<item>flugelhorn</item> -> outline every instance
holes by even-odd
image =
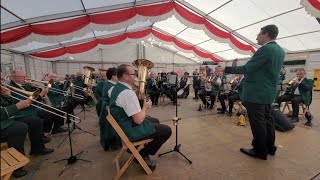
[[[35,80],[35,79],[28,78],[25,80],[32,82],[40,83],[45,84],[46,84],[48,88],[51,88],[54,82],[54,80],[52,79],[48,81]]]
[[[137,68],[138,72],[138,79],[139,83],[138,98],[139,100],[143,100],[145,96],[145,90],[146,84],[147,72],[148,74],[147,70],[153,68],[154,66],[154,65],[151,61],[144,59],[138,59],[133,62],[133,66]]]
[[[234,84],[238,83],[239,79],[238,75],[237,77],[233,78],[230,82],[230,84],[233,84],[236,83]]]
[[[15,91],[21,94],[23,94],[29,98],[29,99],[33,100],[38,98],[40,94],[40,90],[38,89],[35,91],[31,92],[27,91],[17,88],[14,87],[3,83],[0,83],[1,86],[5,87],[10,90],[13,91]]]

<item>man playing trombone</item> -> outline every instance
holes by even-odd
[[[50,132],[51,130],[52,124],[53,126],[52,133],[59,133],[64,132],[67,130],[60,127],[64,124],[64,119],[46,111],[32,107],[28,107],[18,112],[16,116],[18,118],[31,117],[29,116],[35,117],[37,116],[43,119],[44,119],[44,132]],[[25,83],[26,73],[23,71],[19,69],[11,71],[11,80],[9,84],[10,86],[27,91],[33,92],[35,89],[28,84]],[[39,100],[41,101],[42,97],[44,97],[48,92],[48,87],[42,89],[39,96]],[[17,98],[22,99],[26,99],[20,95],[16,94],[18,93],[13,93],[12,95]]]
[[[42,137],[43,131],[43,119],[36,117],[32,117],[18,118],[14,117],[23,109],[25,109],[30,106],[32,102],[30,99],[22,100],[14,104],[10,95],[10,91],[4,87],[1,86],[1,97],[0,101],[1,111],[1,134],[0,132],[1,138],[1,142],[6,141],[9,147],[13,147],[19,151],[20,153],[25,154],[24,147],[24,143],[27,132],[31,143],[31,149],[30,153],[42,155],[49,154],[55,150],[45,148],[44,142]],[[27,171],[22,168],[19,168],[12,173],[16,177],[21,177],[27,174]],[[4,76],[1,72],[1,82]]]

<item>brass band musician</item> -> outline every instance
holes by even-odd
[[[201,90],[199,94],[199,96],[205,106],[211,110],[212,110],[214,105],[215,99],[216,96],[220,93],[220,89],[222,82],[220,77],[219,76],[218,72],[211,71],[210,74],[212,75],[208,77],[206,81],[206,88]],[[209,95],[210,97],[211,104],[207,102],[206,98],[205,100],[206,95]]]
[[[158,100],[160,95],[159,86],[159,82],[155,76],[155,74],[156,73],[152,72],[151,71],[150,76],[146,81],[147,81],[146,89],[146,93],[149,94],[150,94],[150,98],[152,102],[152,105],[156,105],[158,104]]]

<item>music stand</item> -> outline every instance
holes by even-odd
[[[178,144],[178,121],[179,121],[182,119],[178,117],[178,98],[175,100],[177,101],[176,104],[176,112],[175,116],[176,115],[173,119],[173,124],[175,125],[176,131],[176,143],[174,148],[173,149],[173,150],[163,153],[159,154],[159,157],[166,154],[173,152],[177,152],[181,155],[191,164],[192,164],[192,161],[189,159],[182,153],[180,151],[181,144]],[[177,85],[178,81],[177,76],[175,76],[176,80],[175,86]],[[176,94],[177,96],[177,92],[176,90]],[[171,80],[170,81],[171,83]]]
[[[68,130],[72,132],[71,133],[76,129],[77,129],[83,132],[90,134],[94,136],[96,136],[96,135],[88,131],[84,130],[75,124],[75,120],[74,122],[73,120],[72,130],[70,130],[71,128],[70,126],[71,120],[68,125]],[[64,103],[64,107],[66,107],[67,104],[69,96],[67,92],[66,95]],[[59,143],[58,148],[62,145],[62,144],[68,137],[70,135],[68,135]],[[69,113],[67,108],[66,108],[67,116],[67,121],[68,123]],[[73,100],[73,96],[74,98],[72,91],[70,91],[71,97],[72,102]],[[85,109],[84,111],[84,118],[85,116]],[[73,112],[70,114],[75,115]],[[68,89],[69,91],[70,89],[70,85]],[[82,112],[81,110],[80,114]],[[80,113],[76,114],[77,115]],[[73,119],[74,120],[74,116]]]
[[[62,159],[52,162],[55,163],[66,160],[67,162],[67,163],[63,168],[59,174],[59,176],[61,175],[67,166],[72,164],[76,162],[78,161],[76,160],[81,160],[87,162],[92,162],[88,160],[85,160],[77,157],[79,156],[84,152],[82,151],[80,152],[75,155],[73,155],[72,142],[71,135],[70,124],[71,122],[70,117],[68,111],[67,112],[67,121],[66,121],[68,125],[68,136],[66,137],[69,137],[70,154],[70,156],[71,157]]]

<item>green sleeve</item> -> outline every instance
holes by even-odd
[[[313,87],[314,83],[314,80],[310,79],[305,79],[308,81],[301,81],[303,82],[299,84],[299,87],[305,90],[306,91],[311,91]]]
[[[18,110],[15,104],[14,104],[4,107],[1,106],[1,121],[9,119],[11,117],[18,112]]]
[[[268,50],[264,46],[259,49],[258,50],[254,55],[245,65],[236,67],[226,67],[225,71],[226,73],[237,74],[247,74],[257,70],[260,67],[267,62],[268,58],[266,56],[266,50]]]

